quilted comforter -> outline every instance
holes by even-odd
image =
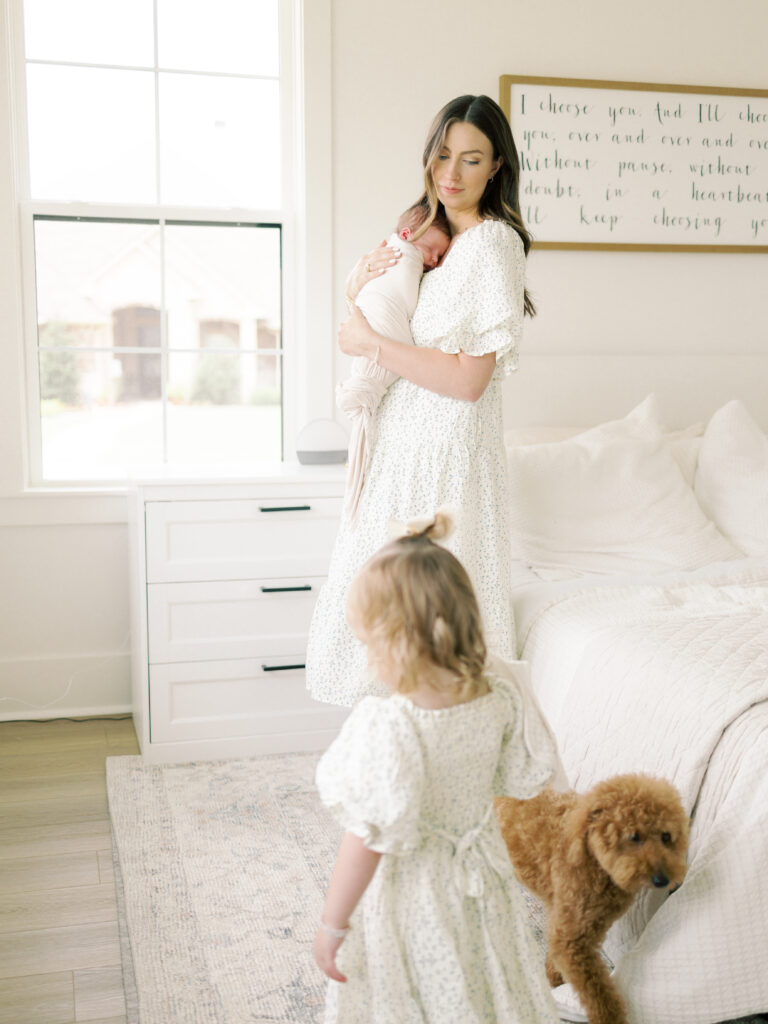
[[[640,771],[667,777],[678,787],[692,820],[688,876],[680,889],[669,897],[647,892],[610,931],[604,950],[616,966],[614,976],[627,1001],[632,1024],[708,1024],[768,1010],[768,560],[745,559],[687,577],[543,584],[522,589],[515,603],[522,657],[531,663],[533,688],[557,736],[564,766],[572,787],[585,791],[598,780],[619,773]]]

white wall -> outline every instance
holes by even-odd
[[[0,685],[0,717],[56,717],[63,714],[88,714],[98,710],[126,709],[130,703],[129,624],[127,570],[128,563],[127,534],[125,524],[95,523],[23,525],[18,524],[0,529],[0,564],[3,570],[0,591]]]
[[[500,0],[389,0],[385,5],[351,0],[333,0],[333,133],[334,215],[329,251],[332,255],[337,319],[341,318],[343,278],[359,254],[387,234],[397,214],[420,193],[422,144],[431,117],[446,100],[465,91],[498,97],[499,75],[514,74],[765,88],[764,40],[768,37],[768,5],[761,0]],[[539,252],[529,260],[529,283],[541,313],[527,328],[520,373],[505,386],[508,422],[586,424],[623,413],[650,390],[656,390],[672,427],[705,417],[726,399],[740,395],[768,429],[768,309],[764,300],[768,257],[748,255]],[[0,72],[0,718],[118,709],[129,704],[127,530],[122,496],[95,498],[84,517],[81,501],[24,495],[21,392],[21,311],[14,238],[17,228],[9,150],[11,112],[6,74]],[[0,53],[5,24],[0,18]]]

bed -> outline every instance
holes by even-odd
[[[647,892],[611,930],[603,950],[615,966],[614,976],[627,1001],[632,1024],[709,1024],[768,1011],[768,559],[768,440],[739,402],[727,403],[707,423],[673,433],[665,431],[652,395],[625,418],[570,437],[537,445],[508,437],[514,554],[513,601],[520,657],[530,662],[534,691],[556,734],[570,784],[581,791],[609,775],[642,770],[675,782],[692,817],[689,873],[682,887],[669,897]],[[567,987],[557,993],[563,1006],[578,1007]]]

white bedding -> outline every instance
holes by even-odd
[[[514,600],[521,656],[531,663],[533,689],[557,736],[570,784],[582,791],[609,775],[637,770],[663,775],[675,783],[693,817],[688,876],[679,891],[666,899],[650,892],[609,933],[605,951],[617,965],[615,979],[628,1000],[631,1024],[708,1024],[768,1010],[768,603],[768,558],[751,558],[716,565],[698,572],[649,578],[595,578],[556,583],[518,582]]]

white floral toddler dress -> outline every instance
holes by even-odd
[[[487,220],[457,236],[442,265],[422,277],[418,303],[411,324],[415,345],[478,356],[496,352],[496,369],[480,400],[473,402],[440,395],[401,378],[392,383],[371,420],[369,435],[372,455],[355,520],[343,515],[326,582],[318,597],[309,636],[307,656],[307,687],[315,699],[350,707],[364,694],[386,693],[367,676],[365,651],[346,622],[346,598],[352,579],[367,560],[388,541],[390,520],[405,522],[448,506],[455,517],[456,531],[445,543],[467,569],[479,602],[488,647],[503,658],[516,656],[510,595],[510,555],[507,468],[502,426],[501,380],[517,367],[517,348],[523,324],[525,259],[521,237],[505,222]]]
[[[418,708],[406,696],[366,697],[353,709],[340,734],[318,764],[318,792],[344,829],[360,836],[368,847],[384,855],[352,918],[350,931],[336,958],[347,983],[329,982],[324,1024],[557,1024],[559,1018],[544,972],[542,954],[536,944],[493,809],[494,795],[533,796],[556,774],[558,761],[554,747],[548,761],[534,759],[524,741],[522,693],[506,679],[489,675],[490,694],[440,711]]]

